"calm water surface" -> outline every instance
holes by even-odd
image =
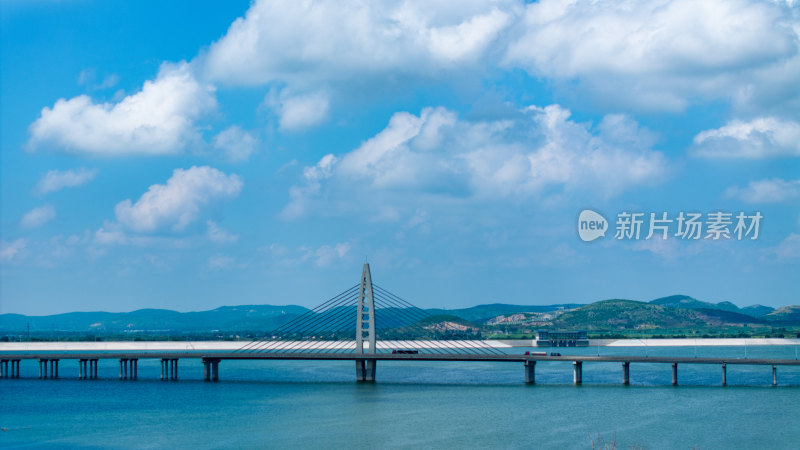
[[[88,447],[201,448],[350,448],[357,446],[368,448],[592,448],[592,443],[615,441],[617,448],[800,448],[800,367],[778,367],[779,388],[772,388],[771,366],[728,366],[728,387],[720,387],[720,366],[679,365],[679,387],[670,387],[671,371],[669,364],[631,364],[631,386],[621,387],[621,369],[618,363],[584,363],[584,386],[573,386],[571,363],[545,362],[537,363],[537,386],[524,385],[522,363],[379,362],[376,384],[356,384],[353,362],[261,361],[221,362],[219,383],[204,383],[199,360],[181,360],[180,382],[161,382],[158,360],[139,360],[139,381],[119,381],[117,362],[100,361],[100,380],[77,380],[77,362],[61,360],[59,380],[37,380],[37,363],[23,360],[21,380],[0,380],[0,440],[0,448],[84,448]],[[610,354],[744,357],[744,347],[617,348],[599,348],[600,355]],[[748,357],[795,358],[795,347],[747,347]],[[598,348],[556,350],[564,354],[597,354]]]

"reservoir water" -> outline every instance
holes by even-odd
[[[728,387],[720,387],[721,369],[716,365],[679,365],[679,386],[672,387],[670,364],[631,364],[631,386],[621,386],[621,366],[616,363],[583,363],[583,386],[572,386],[572,364],[561,362],[538,362],[536,369],[536,385],[524,385],[521,363],[407,362],[378,362],[377,383],[356,383],[354,363],[329,361],[221,361],[219,383],[202,382],[202,364],[196,359],[180,360],[180,381],[159,381],[159,360],[139,360],[139,381],[119,381],[116,361],[100,360],[99,380],[77,380],[78,362],[62,359],[59,380],[38,380],[36,361],[22,361],[22,379],[0,379],[0,448],[220,448],[387,448],[565,448],[586,449],[614,443],[616,448],[783,448],[800,449],[800,366],[778,366],[778,387],[773,387],[771,366],[727,366]],[[705,356],[796,359],[795,346],[690,347],[611,347],[547,350],[568,354]],[[525,352],[526,348],[515,348],[508,351]]]

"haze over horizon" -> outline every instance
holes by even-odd
[[[521,1],[412,2],[322,1],[312,3],[255,1],[173,3],[89,0],[84,2],[0,2],[0,289],[0,313],[44,315],[74,311],[130,311],[149,307],[196,312],[227,305],[290,304],[313,307],[357,282],[365,258],[370,261],[374,281],[421,307],[451,309],[495,302],[517,304],[587,303],[610,298],[649,300],[684,292],[701,301],[777,307],[800,303],[800,60],[800,2],[747,0],[607,2]],[[577,231],[582,210],[593,210],[607,221],[606,235],[585,243]],[[641,236],[614,236],[627,213],[642,214]],[[697,239],[680,234],[679,220],[698,213],[704,228]],[[714,213],[727,213],[729,237],[713,238]],[[651,229],[651,212],[668,229]]]

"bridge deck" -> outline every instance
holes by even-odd
[[[731,358],[644,356],[616,355],[604,356],[574,355],[551,356],[537,355],[519,355],[509,354],[505,355],[433,354],[398,354],[384,353],[359,355],[354,353],[302,353],[298,352],[266,353],[187,351],[175,352],[132,351],[117,352],[106,351],[102,352],[0,352],[0,359],[158,359],[211,358],[223,360],[317,360],[348,361],[366,359],[389,361],[456,361],[515,362],[538,361],[589,362],[673,363],[710,364],[777,365],[800,365],[799,359]]]

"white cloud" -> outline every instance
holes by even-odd
[[[763,117],[746,122],[735,120],[720,128],[704,131],[695,136],[692,151],[693,156],[709,158],[736,158],[757,159],[775,157],[800,157],[800,123],[771,117]]]
[[[333,246],[324,245],[318,248],[314,253],[314,261],[317,266],[322,267],[326,267],[343,258],[349,253],[351,247],[349,243],[340,243]]]
[[[107,224],[100,228],[94,233],[93,243],[101,245],[127,244],[129,240],[128,236],[121,230],[117,224]]]
[[[682,110],[694,99],[714,98],[752,100],[766,80],[773,80],[771,89],[797,96],[796,71],[794,81],[783,76],[785,65],[795,66],[798,60],[798,35],[795,13],[776,3],[746,0],[710,0],[699,2],[691,0],[595,1],[544,0],[526,5],[525,17],[513,28],[517,36],[508,46],[504,61],[508,66],[525,68],[534,75],[564,81],[570,90],[586,93],[607,104],[657,110]]]
[[[726,192],[726,196],[731,197],[737,197],[746,202],[751,203],[775,203],[800,198],[800,179],[795,180],[775,179],[752,181],[744,188],[735,187],[729,188]]]
[[[595,127],[570,120],[570,112],[556,104],[543,108],[531,107],[506,120],[487,122],[460,121],[454,113],[443,108],[425,108],[418,117],[403,111],[394,115],[385,129],[354,150],[339,157],[327,155],[315,166],[305,168],[302,183],[290,191],[291,200],[283,212],[284,217],[293,218],[314,211],[324,214],[332,208],[341,213],[357,208],[378,211],[394,207],[403,202],[420,203],[425,196],[446,197],[458,200],[537,197],[546,191],[589,191],[601,196],[611,196],[631,187],[655,183],[666,175],[668,163],[662,153],[652,150],[654,136],[626,116],[610,115]],[[365,207],[363,202],[375,202],[375,208]]]
[[[217,243],[229,243],[236,242],[239,236],[235,234],[230,233],[223,229],[217,224],[211,220],[207,220],[207,236],[210,241]]]
[[[115,214],[119,223],[136,232],[150,232],[165,228],[181,230],[198,218],[201,207],[214,201],[238,196],[244,184],[236,174],[228,175],[216,169],[206,166],[198,167],[194,166],[189,169],[176,169],[165,184],[155,184],[133,204],[128,198],[115,206]]]
[[[800,234],[792,233],[780,243],[768,251],[768,255],[774,256],[779,261],[795,259],[800,258]]]
[[[303,85],[341,81],[358,82],[367,77],[389,74],[393,76],[430,76],[443,69],[459,67],[479,61],[519,9],[519,3],[510,1],[487,2],[472,0],[455,3],[443,1],[381,3],[365,0],[280,2],[261,0],[253,3],[244,18],[237,19],[230,27],[225,36],[211,46],[206,57],[206,70],[209,78],[227,83],[252,85],[282,82]]]
[[[297,131],[309,128],[322,123],[328,118],[329,106],[329,98],[324,92],[317,92],[316,93],[294,96],[283,96],[275,106],[279,116],[279,125],[281,130]]]
[[[19,256],[23,252],[27,245],[27,240],[23,238],[20,238],[13,241],[9,242],[4,241],[0,242],[0,261],[9,262],[13,260]]]
[[[252,154],[255,153],[258,141],[252,134],[234,125],[222,131],[213,138],[212,143],[214,148],[223,152],[230,161],[235,162],[240,162],[247,161]]]
[[[20,227],[25,228],[37,228],[52,220],[56,217],[56,213],[55,208],[51,205],[45,205],[33,209],[23,216],[20,221]]]
[[[127,154],[164,154],[180,152],[191,142],[199,141],[200,137],[194,121],[217,107],[213,87],[202,83],[195,78],[190,65],[186,63],[172,64],[164,63],[155,80],[145,82],[141,91],[126,97],[115,104],[106,103],[96,104],[86,94],[68,100],[60,98],[52,108],[44,107],[40,116],[30,127],[30,144],[32,148],[50,146],[70,152],[109,156]]]
[[[98,170],[91,170],[84,168],[80,168],[75,170],[64,170],[66,171],[53,170],[49,171],[41,178],[36,187],[36,191],[41,194],[45,194],[51,192],[55,192],[65,188],[78,186],[90,182],[96,175]]]

